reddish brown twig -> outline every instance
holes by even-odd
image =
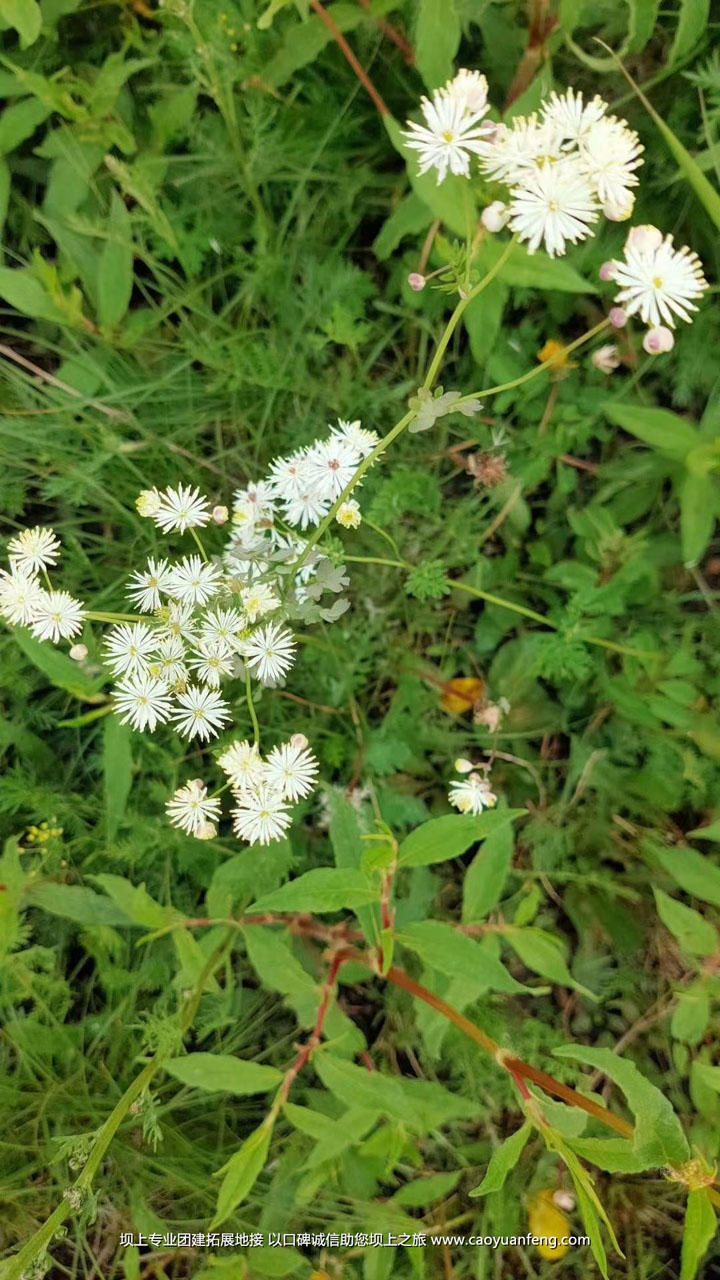
[[[311,5],[316,14],[328,29],[361,83],[372,99],[379,113],[383,116],[390,116],[391,112],[361,65],[331,16],[326,12],[320,0],[310,0]]]
[[[375,21],[382,32],[396,45],[403,55],[408,65],[413,66],[415,62],[414,52],[411,45],[393,25],[385,19],[381,17],[375,17]],[[359,0],[360,4],[367,10],[370,10],[370,0]]]
[[[340,969],[348,956],[348,951],[338,950],[333,956],[328,976],[322,990],[322,994],[314,1028],[307,1042],[300,1049],[297,1057],[286,1073],[278,1097],[277,1105],[281,1105],[286,1101],[295,1080],[321,1042],[324,1026],[330,1007]]]

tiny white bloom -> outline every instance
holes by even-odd
[[[642,242],[645,247],[638,247],[637,241],[633,242],[631,232],[626,243],[624,260],[614,261],[615,279],[621,288],[615,299],[629,316],[639,313],[643,322],[652,328],[664,325],[675,328],[675,315],[689,323],[696,308],[692,300],[701,296],[708,287],[699,258],[686,246],[678,250],[673,249],[673,237],[668,234],[656,248],[649,247],[647,240]]]
[[[433,167],[438,171],[438,185],[445,179],[449,168],[453,174],[470,177],[470,156],[479,152],[481,144],[494,126],[481,120],[488,110],[487,103],[477,111],[468,111],[465,99],[440,90],[431,101],[423,97],[420,104],[425,124],[408,122],[409,127],[403,131],[407,147],[419,153],[419,172],[423,174]]]
[[[481,215],[481,221],[485,229],[492,234],[499,232],[506,226],[510,216],[510,211],[505,203],[499,200],[492,203],[484,209]]]
[[[221,806],[217,798],[208,797],[206,785],[198,778],[187,782],[184,786],[177,789],[166,805],[166,811],[172,825],[192,835],[197,835],[204,824],[216,822],[219,817]],[[201,838],[208,838],[204,834]]]
[[[628,232],[625,243],[625,249],[632,248],[642,253],[648,252],[652,253],[660,249],[663,242],[663,234],[659,229],[650,224],[642,224],[632,227]],[[606,265],[615,266],[611,263]],[[601,269],[601,279],[603,278]]]
[[[246,516],[254,521],[267,520],[272,521],[275,509],[274,504],[274,492],[271,484],[267,480],[248,485],[245,489],[237,490],[234,495],[234,516]]]
[[[623,222],[628,220],[633,214],[635,202],[635,194],[627,189],[617,200],[606,200],[602,205],[602,213],[609,221],[618,222]]]
[[[106,661],[115,675],[122,675],[138,671],[148,671],[150,659],[156,648],[157,636],[150,628],[140,622],[135,624],[123,624],[113,627],[107,634],[104,641],[106,653]]]
[[[353,499],[348,499],[338,508],[335,518],[338,524],[342,527],[348,529],[354,529],[358,528],[362,520],[362,515],[360,507],[357,501]]]
[[[32,633],[36,638],[57,643],[62,638],[71,638],[81,631],[85,614],[83,604],[64,591],[42,591],[33,607],[31,622]]]
[[[142,612],[151,612],[160,607],[161,603],[161,593],[167,593],[170,575],[167,559],[156,560],[152,557],[148,559],[147,569],[143,571],[135,571],[131,576],[127,591],[127,595]]]
[[[454,765],[455,771],[461,774],[466,774],[472,772],[475,767],[474,763],[466,758],[459,757],[455,760]]]
[[[245,621],[240,611],[232,607],[227,608],[219,607],[206,613],[202,621],[201,640],[222,644],[231,649],[237,649],[237,635],[245,628]]]
[[[463,813],[479,814],[485,809],[494,807],[497,801],[496,795],[492,792],[489,781],[476,773],[471,773],[465,781],[452,783],[449,789],[449,802]]]
[[[284,518],[291,525],[305,530],[310,525],[317,525],[329,511],[330,503],[328,499],[319,497],[317,493],[312,491],[305,491],[292,498],[284,500]]]
[[[591,357],[591,364],[599,371],[606,374],[611,374],[620,365],[620,359],[618,348],[613,344],[606,344],[595,350]]]
[[[540,121],[535,114],[528,117],[515,117],[510,128],[502,123],[496,127],[492,136],[478,147],[480,169],[488,176],[507,185],[522,184],[528,174],[534,173],[541,165],[559,161],[563,154],[561,134],[548,122]]]
[[[122,723],[131,723],[133,728],[153,732],[158,725],[166,722],[170,717],[172,706],[166,685],[161,681],[144,672],[138,672],[119,683],[114,691],[115,704]]]
[[[305,463],[307,450],[303,448],[289,455],[275,459],[271,466],[269,476],[269,484],[274,495],[287,501],[298,496],[306,487],[306,468]]]
[[[579,154],[582,167],[602,203],[607,202],[622,206],[627,203],[630,187],[636,186],[639,180],[635,171],[643,162],[641,154],[644,149],[639,141],[638,135],[623,122],[613,117],[608,117],[596,122],[583,139]]]
[[[598,94],[585,103],[582,93],[569,88],[562,94],[553,91],[542,105],[543,120],[555,128],[566,144],[574,145],[584,141],[593,128],[604,116],[608,106]]]
[[[170,595],[186,604],[199,605],[205,604],[217,593],[222,575],[221,569],[215,564],[205,563],[199,555],[192,555],[171,566],[166,589]]]
[[[21,571],[8,572],[3,569],[0,573],[0,614],[12,624],[27,626],[33,621],[36,607],[42,600],[45,591],[39,580],[34,576]]]
[[[319,442],[312,447],[308,453],[306,461],[309,491],[322,500],[334,502],[353,479],[360,460],[357,450],[353,448],[347,440],[339,436],[330,436],[328,440]]]
[[[273,749],[267,757],[266,768],[266,777],[269,784],[278,788],[284,798],[294,801],[306,796],[314,789],[318,770],[317,760],[308,747],[306,741],[301,735],[296,735],[303,740],[296,743],[292,741]]]
[[[177,696],[178,707],[173,714],[173,720],[179,733],[187,737],[198,736],[205,741],[215,735],[231,717],[227,705],[218,693],[209,688],[191,686]]]
[[[240,591],[240,597],[243,607],[248,619],[253,623],[259,618],[276,609],[281,603],[279,597],[275,595],[270,586],[260,583]]]
[[[596,200],[587,178],[580,172],[573,158],[566,158],[553,164],[548,164],[523,177],[521,186],[514,187],[511,191],[512,196],[510,226],[522,241],[528,241],[528,253],[533,253],[543,243],[550,257],[565,254],[567,240],[574,243],[591,235],[590,225],[598,219]]]
[[[340,419],[332,432],[333,436],[342,439],[362,458],[367,457],[379,443],[379,437],[376,432],[362,427],[359,419],[351,422]]]
[[[181,485],[176,488],[168,488],[160,494],[157,507],[149,513],[158,527],[166,533],[177,529],[182,535],[187,529],[202,527],[210,521],[211,513],[207,500],[201,496],[198,489]]]
[[[202,641],[198,642],[197,655],[188,659],[188,665],[195,673],[197,679],[213,688],[219,688],[222,675],[231,675],[234,669],[234,660],[231,650],[221,642]]]
[[[26,573],[37,573],[42,569],[54,566],[60,553],[61,543],[51,528],[37,526],[30,529],[25,530],[11,539],[8,544],[8,556],[12,566]]]
[[[217,763],[238,790],[254,787],[264,779],[266,767],[265,762],[261,759],[258,747],[247,740],[241,741],[235,740],[217,759]]]
[[[242,642],[241,651],[250,669],[257,678],[264,682],[275,682],[283,677],[293,664],[295,652],[295,642],[291,632],[275,624],[269,624],[256,629],[251,636]]]
[[[165,635],[158,641],[155,660],[150,664],[150,671],[153,676],[171,686],[185,683],[189,676],[186,660],[185,644],[180,636],[172,635]]]
[[[238,836],[251,844],[268,844],[272,841],[282,838],[292,822],[281,793],[276,789],[261,782],[256,789],[245,791],[239,794],[237,807],[233,810],[233,829]]]
[[[135,505],[139,515],[145,518],[154,518],[161,505],[161,496],[157,488],[142,490],[136,500]]]
[[[223,505],[216,505],[212,510],[212,522],[219,526],[226,524],[229,518],[229,510],[227,506]]]
[[[444,94],[464,102],[467,112],[483,115],[487,110],[488,92],[488,83],[486,77],[478,71],[462,68],[457,73],[454,78],[448,81],[444,88]]]
[[[167,607],[163,609],[161,616],[160,636],[174,636],[185,640],[192,644],[197,641],[197,620],[194,614],[193,605],[171,600]]]

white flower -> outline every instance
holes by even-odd
[[[626,242],[624,260],[614,261],[615,279],[621,288],[615,299],[629,316],[639,313],[643,322],[652,327],[666,325],[675,328],[675,315],[690,323],[692,318],[689,313],[698,310],[691,299],[700,297],[708,287],[699,258],[686,246],[678,250],[673,249],[673,236],[667,235],[658,247],[637,247],[631,238],[632,232]]]
[[[488,83],[486,77],[478,71],[462,68],[457,73],[455,77],[447,82],[443,91],[447,95],[465,103],[466,110],[473,114],[482,115],[487,111],[488,89]]]
[[[199,555],[193,555],[184,558],[181,562],[171,566],[167,587],[167,593],[185,603],[195,605],[203,605],[217,593],[222,573],[217,565],[205,563]]]
[[[606,344],[594,351],[591,357],[591,362],[594,367],[601,372],[606,374],[610,374],[620,365],[620,359],[618,348],[613,344]]]
[[[344,439],[338,436],[331,436],[328,440],[319,442],[308,452],[306,461],[309,491],[323,501],[334,502],[353,479],[360,460],[357,451]]]
[[[183,787],[177,789],[166,805],[166,811],[172,825],[192,835],[197,835],[204,825],[215,821],[219,818],[221,806],[217,798],[208,797],[206,785],[199,779],[189,780]],[[202,838],[208,838],[204,834]]]
[[[583,140],[579,154],[582,167],[602,203],[609,202],[613,205],[626,206],[630,195],[628,188],[638,185],[638,177],[634,171],[643,163],[641,154],[644,149],[639,141],[638,135],[623,122],[612,116],[595,123]]]
[[[154,732],[157,724],[167,722],[172,711],[172,707],[167,688],[163,682],[144,672],[139,672],[118,684],[114,692],[116,708],[122,723],[131,723],[134,729]]]
[[[163,637],[176,637],[186,640],[193,645],[197,639],[197,621],[194,615],[193,606],[182,602],[170,601],[160,615],[162,620],[159,635]]]
[[[246,489],[235,491],[234,498],[233,517],[240,523],[245,516],[255,522],[261,520],[272,520],[275,510],[273,489],[270,483],[266,481],[262,481],[255,484],[248,485]]]
[[[141,517],[149,518],[153,518],[159,509],[161,504],[161,495],[155,486],[151,489],[141,491],[135,503],[136,508]]]
[[[160,607],[161,603],[161,592],[167,592],[170,573],[168,567],[168,562],[164,559],[157,560],[149,557],[146,571],[135,571],[131,577],[127,592],[128,596],[142,612],[150,612]]]
[[[189,674],[186,664],[186,655],[184,642],[180,636],[173,635],[161,637],[157,647],[155,660],[150,667],[150,671],[153,676],[171,686],[175,686],[186,682]]]
[[[307,450],[303,448],[288,456],[275,459],[271,466],[269,476],[269,484],[274,495],[283,499],[287,500],[297,497],[306,487],[307,480],[305,462]]]
[[[209,688],[190,686],[187,690],[177,695],[178,708],[173,712],[173,720],[179,733],[187,737],[198,736],[205,741],[215,735],[231,717],[226,704],[219,694]]]
[[[336,513],[335,519],[341,527],[349,529],[354,529],[358,528],[362,520],[362,516],[359,504],[354,499],[350,499],[341,504]]]
[[[264,682],[274,682],[282,678],[293,664],[295,651],[295,642],[291,632],[274,624],[269,624],[254,631],[250,637],[242,642],[241,651],[249,667],[255,676]]]
[[[293,526],[305,529],[311,524],[317,526],[328,512],[330,505],[329,500],[318,497],[317,492],[305,491],[292,498],[285,500],[284,513],[286,521]]]
[[[566,143],[577,144],[585,140],[588,134],[603,117],[607,109],[607,104],[597,94],[589,102],[584,102],[582,92],[576,92],[569,87],[563,95],[552,92],[542,105],[543,120],[552,126]]]
[[[303,735],[296,735],[291,741],[279,747],[274,748],[267,757],[266,768],[266,778],[269,784],[277,788],[285,799],[295,801],[308,795],[314,789],[318,770],[318,764]]]
[[[238,836],[251,844],[267,844],[282,837],[291,824],[291,819],[281,793],[275,788],[260,783],[255,790],[242,792],[238,797],[238,803],[233,812],[233,829]]]
[[[14,625],[28,625],[33,621],[36,607],[42,600],[44,590],[39,580],[32,575],[19,571],[8,573],[4,569],[0,573],[0,614]]]
[[[199,489],[181,485],[176,488],[169,488],[159,494],[158,503],[149,513],[158,527],[166,533],[176,529],[182,534],[189,528],[203,527],[211,520],[211,513],[207,500],[200,496]]]
[[[510,212],[506,204],[501,201],[495,201],[484,209],[481,215],[481,221],[485,229],[492,234],[499,232],[506,226],[510,216]]]
[[[236,649],[238,633],[244,629],[245,623],[242,614],[235,608],[224,608],[220,607],[205,614],[202,624],[201,639],[219,644],[223,644],[232,649]]]
[[[247,740],[241,741],[235,740],[217,759],[218,765],[227,775],[234,786],[239,790],[256,787],[265,778],[266,763],[261,759],[257,745],[251,744]]]
[[[489,781],[476,773],[471,773],[466,780],[452,783],[449,789],[449,802],[463,813],[480,814],[484,809],[495,807],[497,796],[492,792]]]
[[[85,613],[82,603],[64,591],[42,591],[34,604],[30,623],[33,635],[40,640],[50,640],[55,644],[62,638],[71,638],[81,630]]]
[[[487,103],[478,111],[468,111],[465,99],[440,91],[430,101],[426,98],[421,99],[421,109],[426,124],[408,122],[409,128],[403,131],[407,147],[419,153],[419,172],[423,174],[433,167],[438,171],[438,185],[443,181],[449,168],[453,174],[470,177],[470,155],[478,153],[483,140],[494,126],[480,122],[488,110]]]
[[[379,443],[379,438],[376,432],[361,427],[360,419],[351,422],[340,419],[332,432],[333,436],[346,442],[362,458],[367,457]]]
[[[231,651],[223,642],[217,643],[200,640],[198,644],[197,655],[188,660],[188,666],[194,670],[198,679],[213,688],[219,688],[222,675],[231,675],[234,669],[234,659]]]
[[[512,197],[510,226],[522,241],[528,241],[528,252],[533,254],[543,241],[550,258],[565,253],[567,240],[574,243],[591,235],[590,226],[598,217],[596,202],[590,185],[571,157],[552,164],[547,164],[522,179],[522,186],[514,187],[511,192]]]
[[[280,605],[280,600],[274,593],[268,584],[259,583],[254,586],[241,590],[240,597],[244,610],[250,622],[254,623],[257,619],[274,610]]]
[[[150,628],[141,623],[131,625],[123,624],[114,627],[107,633],[104,643],[107,653],[106,660],[114,675],[119,675],[148,670],[150,658],[156,649],[157,636]]]
[[[534,114],[529,117],[516,117],[512,122],[512,128],[502,124],[497,126],[490,140],[482,143],[478,148],[480,168],[488,176],[507,185],[523,183],[527,174],[535,172],[542,163],[559,160],[563,153],[561,136],[553,126],[540,120]]]
[[[51,528],[37,526],[26,530],[11,539],[7,549],[11,566],[26,573],[36,573],[55,564],[60,553],[60,542]]]

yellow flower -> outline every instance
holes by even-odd
[[[570,1246],[562,1243],[563,1238],[570,1235],[570,1221],[564,1212],[554,1203],[552,1190],[545,1189],[535,1194],[529,1204],[529,1227],[532,1235],[545,1238],[544,1242],[537,1246],[538,1252],[542,1258],[558,1260],[568,1253]]]
[[[557,378],[565,378],[570,370],[577,367],[576,363],[568,358],[564,344],[554,339],[549,339],[536,355],[541,363],[551,362],[552,371]]]

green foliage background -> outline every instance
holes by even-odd
[[[247,852],[225,836],[205,845],[167,827],[161,817],[167,793],[202,766],[171,734],[129,735],[107,717],[96,640],[86,672],[22,635],[1,635],[0,806],[8,844],[0,893],[1,1246],[11,1252],[51,1211],[72,1179],[78,1149],[103,1122],[150,1052],[175,1046],[177,1000],[196,980],[218,937],[175,934],[140,946],[128,922],[161,928],[170,905],[188,916],[227,917],[296,875],[340,859],[373,821],[370,799],[354,807],[342,795],[368,796],[397,837],[447,810],[446,785],[454,757],[497,749],[492,776],[505,805],[527,811],[509,844],[489,840],[464,876],[469,857],[400,871],[398,927],[407,939],[427,919],[491,923],[484,949],[536,993],[492,994],[419,958],[409,965],[512,1049],[540,1067],[566,1041],[622,1050],[673,1104],[690,1138],[712,1163],[720,1150],[717,1028],[720,801],[718,480],[718,317],[710,295],[668,358],[645,359],[637,331],[622,336],[623,369],[607,380],[582,351],[562,382],[543,377],[491,400],[476,419],[445,418],[428,434],[406,437],[364,484],[365,525],[344,539],[348,553],[411,565],[352,564],[352,609],[330,629],[310,631],[286,692],[266,691],[257,709],[273,741],[300,730],[312,741],[331,791],[324,809],[308,800],[289,842]],[[237,0],[93,5],[70,0],[14,0],[2,5],[0,157],[3,532],[50,522],[63,540],[63,585],[102,610],[122,608],[123,579],[153,548],[133,501],[145,485],[196,482],[217,502],[341,415],[385,433],[418,387],[449,308],[445,292],[407,286],[433,218],[443,222],[429,265],[442,267],[493,192],[419,182],[319,17],[305,6]],[[398,1115],[353,1130],[336,1092],[307,1070],[274,1137],[266,1170],[228,1224],[236,1231],[365,1230],[457,1222],[466,1234],[526,1231],[528,1200],[557,1181],[557,1160],[534,1138],[502,1191],[471,1200],[495,1146],[519,1125],[512,1083],[470,1043],[405,994],[351,973],[328,1034],[340,1056],[368,1053],[381,1072],[441,1083],[474,1106],[415,1129]],[[640,133],[646,149],[634,222],[653,222],[699,252],[712,285],[718,280],[717,194],[720,62],[709,52],[720,15],[702,0],[686,0],[672,13],[647,0],[566,1],[515,110],[531,111],[552,86],[599,90]],[[206,1230],[215,1213],[216,1172],[263,1119],[262,1097],[211,1093],[163,1072],[133,1123],[122,1126],[97,1180],[97,1218],[86,1208],[68,1223],[51,1275],[139,1277],[138,1252],[118,1248],[119,1230]],[[328,8],[398,121],[457,64],[484,69],[499,113],[529,44],[525,6],[484,0],[338,0]],[[570,342],[605,313],[597,268],[620,249],[626,229],[609,224],[561,263],[515,256],[473,307],[451,346],[441,381],[464,391],[509,381],[531,367],[548,338]],[[250,938],[231,951],[200,1001],[190,1048],[286,1069],[300,1026],[314,1022],[317,958],[295,939],[268,955]],[[683,1196],[663,1175],[598,1174],[595,1182],[628,1260],[610,1260],[611,1275],[677,1276]],[[500,1255],[454,1254],[455,1276],[593,1275],[587,1251],[554,1262],[517,1248]],[[441,1253],[341,1250],[319,1261],[332,1276],[445,1275]],[[310,1275],[310,1263],[289,1250],[226,1260],[179,1252],[160,1275]],[[457,676],[482,676],[490,698],[512,704],[497,735],[441,708],[441,685]],[[503,450],[509,474],[496,489],[476,488],[452,449],[472,439],[474,451]],[[619,51],[662,119],[661,133],[593,35]],[[453,587],[454,581],[544,615],[547,627]],[[418,66],[382,33],[382,18],[408,35]],[[577,1085],[577,1064],[558,1057],[555,1076]],[[157,909],[127,894],[143,882]]]

